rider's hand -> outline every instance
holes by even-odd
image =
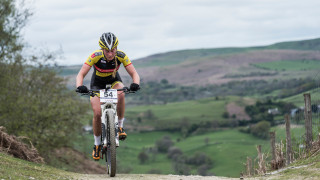
[[[77,92],[82,93],[88,93],[89,91],[87,87],[83,85],[77,87]]]
[[[130,85],[130,91],[138,91],[140,88],[139,84],[133,83]]]

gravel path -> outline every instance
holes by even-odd
[[[85,174],[81,175],[80,173],[80,177],[75,177],[80,180],[100,180],[104,179],[121,180],[217,180],[224,179],[233,180],[231,179],[237,180],[235,179],[239,180],[241,178],[230,178],[214,176],[201,176],[193,175],[189,176],[171,175],[167,175],[147,174],[117,174],[116,177],[111,178],[106,174]]]

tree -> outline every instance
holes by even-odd
[[[174,144],[170,137],[168,136],[163,136],[161,140],[160,138],[157,142],[156,140],[156,146],[159,152],[164,153],[166,153],[170,147],[174,145]]]
[[[209,165],[205,164],[200,166],[199,166],[197,170],[198,174],[202,176],[211,176],[214,174],[212,173],[207,171],[211,168]]]
[[[250,128],[250,132],[255,136],[265,139],[268,137],[270,128],[271,127],[270,122],[266,121],[260,121],[260,122],[254,125]]]
[[[177,157],[183,154],[181,150],[182,149],[180,149],[176,147],[170,147],[168,151],[167,156],[168,158],[173,159],[175,157]]]
[[[71,145],[76,135],[81,129],[79,119],[86,113],[87,105],[81,100],[75,96],[75,93],[68,90],[64,81],[50,65],[54,60],[56,54],[48,53],[35,53],[36,55],[29,57],[21,54],[24,47],[24,42],[22,41],[21,30],[25,25],[28,18],[31,14],[28,9],[24,8],[24,1],[6,0],[2,0],[0,6],[0,88],[0,124],[5,126],[8,132],[17,136],[26,136],[31,140],[33,145],[38,149],[42,156],[46,156],[49,150],[63,146]]]
[[[224,112],[222,115],[223,118],[229,118],[229,113],[228,112]]]
[[[162,79],[161,82],[161,84],[166,85],[170,84],[169,83],[167,79]]]
[[[190,168],[186,163],[186,159],[188,158],[184,155],[181,155],[180,158],[178,158],[174,159],[173,164],[173,168],[175,172],[176,173],[180,175],[190,175]]]
[[[187,159],[187,164],[193,165],[200,166],[205,164],[208,165],[209,168],[211,168],[213,163],[210,157],[206,154],[202,152],[196,152],[193,156]]]
[[[144,151],[141,151],[138,156],[138,158],[141,164],[144,164],[149,158],[148,154]]]
[[[189,134],[188,135],[190,126],[189,119],[185,117],[183,117],[180,122],[179,127],[180,125],[180,131],[183,138],[186,138]]]
[[[0,62],[14,62],[18,59],[15,59],[16,52],[20,52],[24,46],[21,40],[21,32],[22,28],[26,25],[28,18],[32,15],[28,9],[24,7],[24,0],[18,0],[18,2],[15,0],[1,0],[0,7]]]

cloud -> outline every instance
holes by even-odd
[[[166,0],[108,1],[100,0],[92,1],[80,0],[76,1],[48,0],[33,0],[33,9],[35,13],[25,31],[26,39],[31,45],[38,46],[45,44],[50,48],[56,49],[62,46],[66,59],[59,62],[61,65],[82,64],[91,52],[99,48],[98,40],[103,32],[113,32],[119,37],[119,49],[125,51],[132,60],[157,53],[183,49],[206,48],[237,46],[244,46],[263,45],[276,42],[319,37],[320,22],[318,18],[320,14],[320,1],[313,0],[297,1],[281,0],[202,0]]]

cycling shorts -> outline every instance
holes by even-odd
[[[115,77],[113,79],[112,75],[102,78],[98,78],[93,75],[91,81],[90,89],[95,90],[106,89],[106,85],[111,85],[111,88],[113,88],[116,84],[121,83],[122,83],[122,80],[118,72],[117,72]],[[100,95],[99,91],[95,91],[95,92],[99,98],[100,96]]]

